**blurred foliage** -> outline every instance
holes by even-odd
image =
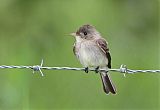
[[[159,69],[160,61],[159,57],[160,53],[160,46],[158,45],[160,41],[158,34],[158,0],[0,0],[0,65],[34,65],[39,64],[43,57],[45,66],[62,66],[81,67],[80,63],[76,59],[72,52],[72,47],[74,39],[68,35],[68,34],[77,30],[79,26],[88,23],[94,25],[109,42],[112,58],[112,68],[118,68],[122,64],[126,64],[128,68],[137,69]],[[41,78],[40,74],[33,74],[28,70],[22,70],[0,69],[0,109],[5,110],[17,109],[15,110],[28,109],[45,109],[43,110],[52,109],[78,109],[91,110],[95,109],[124,110],[160,109],[159,92],[159,74],[142,74],[128,75],[125,79],[122,74],[111,73],[111,77],[117,88],[117,95],[106,95],[103,91],[99,75],[93,73],[85,74],[84,72],[72,71],[44,71],[45,76]]]

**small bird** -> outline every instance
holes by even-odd
[[[109,76],[108,72],[100,71],[98,70],[101,69],[106,69],[111,68],[111,56],[109,52],[108,44],[105,39],[101,37],[100,33],[91,25],[87,24],[88,25],[84,25],[79,28],[76,33],[71,33],[71,35],[75,37],[75,41],[76,40],[74,44],[73,51],[75,55],[79,60],[81,64],[85,67],[85,72],[88,73],[88,69],[91,68],[95,68],[96,72],[95,70],[96,73],[100,72],[100,74],[103,86],[103,89],[106,94],[113,93],[111,94],[116,94],[116,91]]]

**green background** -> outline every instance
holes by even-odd
[[[160,41],[158,34],[158,7],[159,3],[158,0],[0,0],[0,65],[35,65],[40,64],[41,59],[44,58],[44,66],[59,66],[82,67],[72,52],[72,47],[74,42],[73,38],[69,36],[69,33],[74,32],[83,24],[93,24],[96,28],[109,43],[109,45],[112,57],[112,68],[119,68],[121,64],[126,64],[129,69],[159,69],[160,61],[160,45],[158,45]],[[113,81],[117,88],[117,95],[106,95],[103,91],[99,75],[92,72],[86,74],[82,71],[52,70],[43,70],[46,76],[42,77],[38,72],[36,74],[32,74],[32,70],[22,69],[0,69],[0,110],[25,110],[29,109],[34,110],[71,109],[88,110],[145,110],[158,110],[160,105],[159,83],[160,75],[157,74],[147,73],[128,75],[124,78],[123,74],[112,72],[110,73]]]

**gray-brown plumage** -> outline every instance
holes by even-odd
[[[79,60],[80,62],[85,68],[90,67],[96,68],[98,67],[101,69],[106,69],[111,68],[111,57],[109,51],[108,44],[104,38],[102,38],[100,34],[93,26],[89,25],[82,25],[84,26],[80,27],[76,33],[72,33],[73,36],[75,36],[76,41],[73,48],[74,53]],[[108,73],[104,72],[100,72],[100,74],[103,86],[104,91],[107,95],[110,92],[114,94],[116,94],[116,91],[109,77]]]

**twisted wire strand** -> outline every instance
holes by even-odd
[[[17,66],[13,65],[7,66],[9,65],[2,65],[1,64],[0,69],[6,69],[4,68],[13,69],[15,68],[20,69],[32,69],[34,74],[35,71],[39,71],[43,77],[44,75],[42,71],[42,69],[47,70],[69,70],[80,71],[84,71],[85,69],[86,68],[82,68],[66,67],[44,67],[43,64],[43,60],[42,60],[40,65],[28,66],[21,65]],[[106,72],[110,71],[124,73],[124,77],[126,73],[127,74],[140,73],[160,73],[160,70],[137,70],[127,69],[126,65],[124,65],[122,64],[119,69],[110,69],[104,70],[106,69],[99,69],[99,71],[106,71]],[[96,71],[96,70],[91,68],[91,69],[88,70],[90,71]]]

